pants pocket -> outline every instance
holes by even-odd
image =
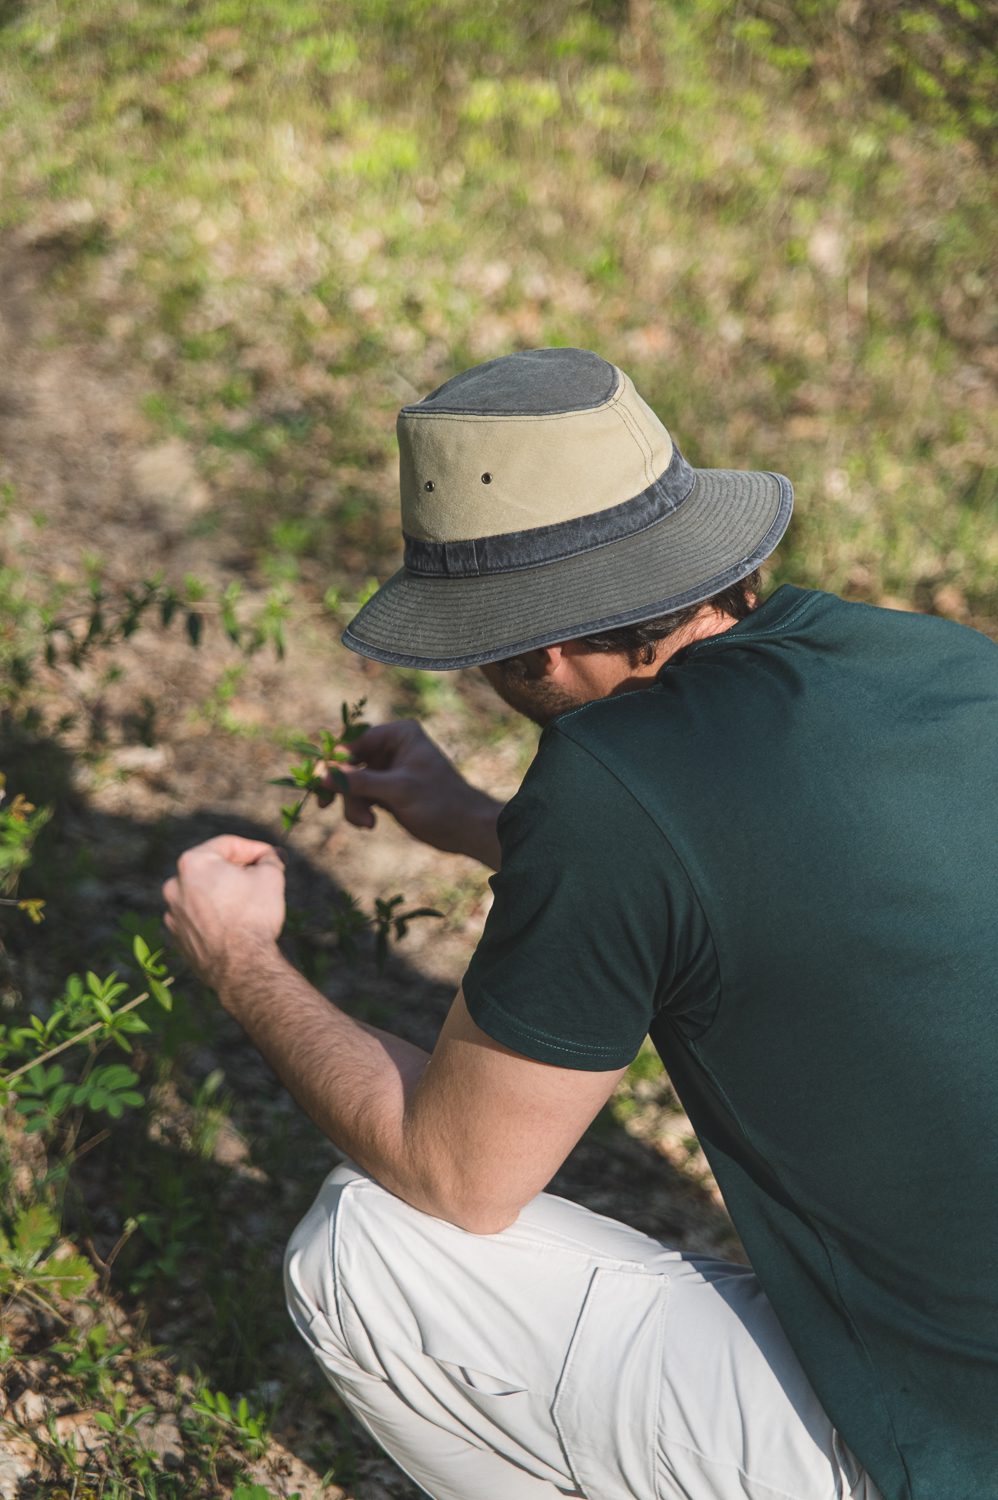
[[[670,1278],[641,1268],[599,1267],[593,1273],[555,1398],[553,1416],[577,1485],[589,1500],[657,1500],[658,1432],[665,1327]]]

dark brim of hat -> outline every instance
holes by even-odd
[[[483,665],[532,649],[664,615],[708,599],[753,571],[775,548],[789,523],[793,500],[792,484],[782,475],[751,471],[697,470],[694,487],[680,508],[639,532],[557,561],[505,572],[468,577],[426,577],[401,568],[367,602],[344,630],[342,643],[362,655],[394,666],[440,671]]]

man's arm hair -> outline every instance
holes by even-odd
[[[537,1062],[496,1043],[473,1022],[459,990],[431,1055],[401,1038],[348,1016],[312,987],[273,947],[250,955],[237,976],[223,985],[222,1000],[307,1114],[332,1142],[389,1191],[420,1209],[475,1233],[495,1233],[513,1222],[523,1206],[542,1190],[605,1102],[624,1070],[579,1071]]]

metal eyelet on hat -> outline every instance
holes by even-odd
[[[430,492],[434,491],[435,487],[434,482],[429,480],[424,483],[424,489],[426,492]]]
[[[486,472],[481,475],[481,482],[486,485],[491,483],[493,477],[490,472]]]

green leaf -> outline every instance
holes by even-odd
[[[69,1298],[81,1295],[95,1280],[95,1270],[84,1256],[72,1254],[58,1257],[52,1256],[46,1259],[41,1269],[46,1283],[61,1296]]]
[[[148,987],[151,995],[165,1011],[172,1011],[173,997],[170,989],[158,979],[147,976]]]
[[[99,1077],[102,1087],[114,1090],[124,1087],[128,1087],[138,1081],[138,1074],[122,1062],[105,1066],[95,1071],[94,1077]]]
[[[136,959],[141,966],[145,966],[150,957],[150,950],[148,944],[140,934],[136,934],[133,939],[133,952]]]
[[[114,1433],[116,1429],[116,1425],[113,1418],[108,1414],[104,1412],[95,1412],[93,1415],[93,1420],[101,1429],[110,1434]]]
[[[26,1260],[36,1257],[52,1242],[58,1231],[57,1222],[52,1212],[43,1204],[35,1203],[20,1211],[15,1222],[13,1232],[13,1243],[20,1256]]]
[[[202,638],[203,622],[202,616],[195,611],[191,610],[186,614],[185,625],[186,631],[192,645],[198,647]]]
[[[137,1034],[148,1033],[151,1028],[141,1017],[135,1014],[130,1014],[123,1016],[116,1016],[116,1032],[125,1032]],[[117,1034],[115,1040],[120,1042],[122,1038]]]

